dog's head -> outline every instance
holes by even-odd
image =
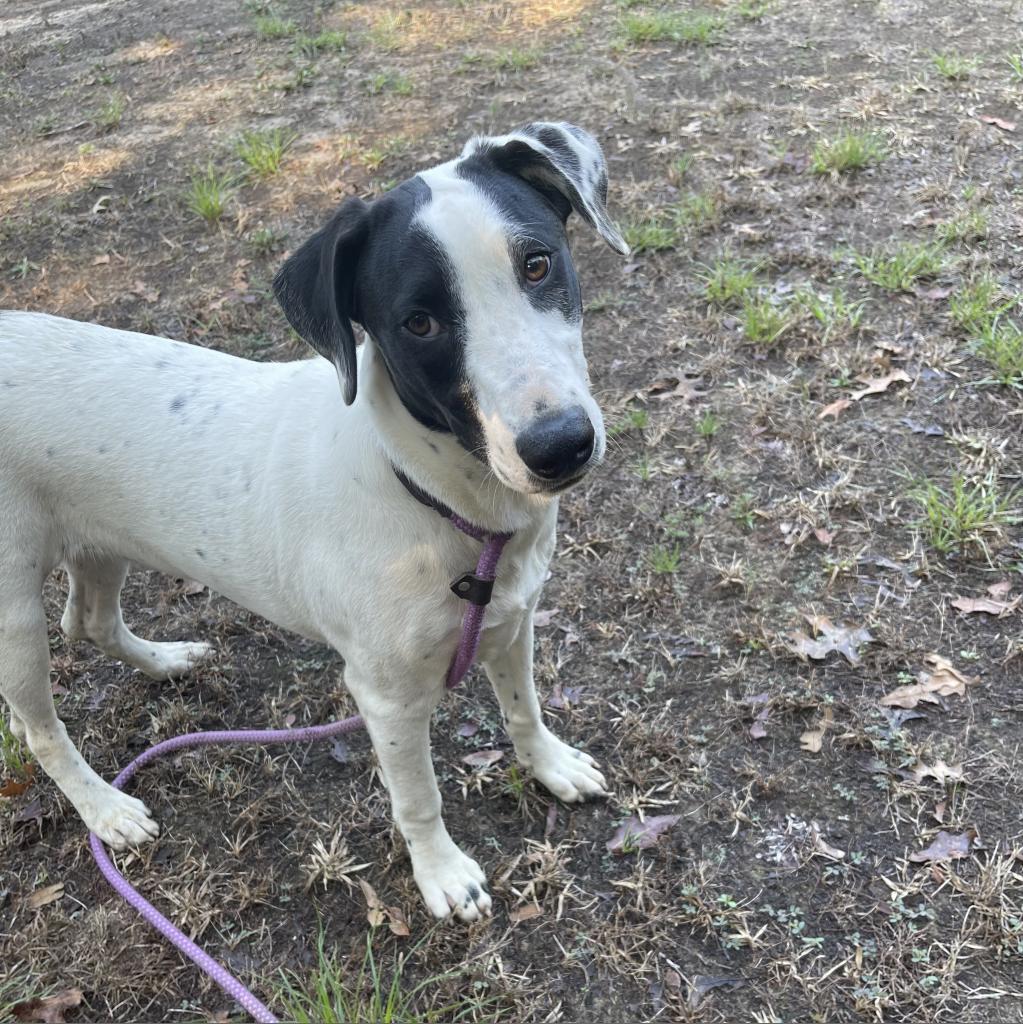
[[[274,281],[275,294],[295,330],[336,366],[346,403],[353,403],[357,389],[354,322],[362,325],[375,342],[401,402],[418,421],[433,430],[451,433],[465,449],[485,461],[503,484],[521,493],[552,493],[568,487],[603,457],[605,442],[601,414],[589,391],[581,334],[582,301],[565,234],[565,220],[573,210],[622,255],[629,249],[606,213],[607,172],[603,152],[591,135],[568,123],[532,123],[506,136],[472,138],[458,158],[416,175],[372,202],[349,198],[328,223],[286,261]]]

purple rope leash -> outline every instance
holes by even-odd
[[[115,867],[98,836],[90,833],[90,846],[93,856],[105,879],[144,919],[250,1014],[257,1024],[279,1024],[278,1018],[248,989],[145,899]],[[213,731],[192,733],[165,740],[146,750],[127,765],[111,783],[115,789],[122,790],[141,767],[175,751],[203,746],[245,744],[275,744],[322,740],[364,728],[365,723],[359,714],[340,721],[303,728],[280,730]],[[464,614],[460,640],[446,678],[447,689],[457,687],[473,664],[479,645],[486,605],[471,603]],[[500,556],[510,535],[486,533],[452,513],[448,518],[458,530],[484,543],[475,574],[478,579],[493,583]]]

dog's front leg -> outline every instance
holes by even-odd
[[[391,799],[394,817],[407,844],[415,880],[429,909],[436,917],[446,917],[452,912],[467,922],[491,912],[491,899],[485,888],[486,876],[482,869],[453,842],[441,817],[441,795],[435,778],[430,749],[430,719],[444,689],[441,680],[414,684],[391,693],[381,692],[380,685],[349,667],[346,671],[346,683],[356,700],[369,732]]]
[[[551,793],[568,803],[607,795],[605,780],[592,757],[558,739],[544,724],[533,680],[533,617],[530,609],[511,643],[483,663],[501,706],[506,728],[513,742],[517,757]]]

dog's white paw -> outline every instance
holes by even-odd
[[[492,900],[485,888],[486,876],[480,866],[448,839],[439,849],[413,851],[413,874],[427,907],[436,918],[446,918],[452,913],[467,923],[491,914]]]
[[[111,787],[107,787],[102,797],[79,807],[79,811],[89,830],[99,836],[105,844],[117,851],[155,839],[159,833],[159,828],[143,802]]]
[[[207,642],[147,642],[145,650],[140,660],[135,663],[139,668],[154,679],[163,680],[171,679],[186,675],[197,665],[211,657],[215,648]]]
[[[605,779],[592,756],[563,742],[546,729],[542,735],[521,744],[521,748],[517,750],[520,760],[529,767],[537,779],[555,796],[566,803],[577,802],[608,795]]]

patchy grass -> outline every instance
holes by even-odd
[[[127,104],[126,98],[120,93],[112,94],[94,116],[93,120],[97,127],[103,131],[112,131],[120,126]]]
[[[1023,52],[1006,55],[1005,59],[1005,63],[1010,70],[1012,79],[1017,82],[1023,81]]]
[[[989,542],[1002,539],[1006,528],[1020,522],[1017,505],[1018,490],[1003,496],[994,473],[989,473],[980,479],[970,480],[956,472],[946,488],[929,479],[917,485],[911,495],[923,514],[916,524],[929,545],[942,554],[965,553],[971,549],[978,549],[990,558]]]
[[[654,217],[649,217],[635,221],[623,221],[622,226],[622,234],[635,255],[643,252],[656,252],[676,248],[682,235],[678,225],[670,220]]]
[[[850,300],[842,288],[836,286],[830,292],[821,294],[811,287],[800,288],[795,292],[794,299],[796,306],[812,316],[823,329],[821,342],[826,343],[835,337],[857,331],[862,324],[866,302]]]
[[[739,302],[756,287],[757,275],[757,267],[737,258],[726,256],[707,266],[699,276],[706,299],[715,305],[726,306]]]
[[[317,940],[317,960],[309,976],[300,978],[292,972],[283,972],[279,995],[286,1019],[301,1024],[397,1024],[410,1020],[427,1024],[452,1021],[497,1022],[504,1016],[494,999],[476,991],[464,982],[469,971],[456,969],[415,981],[406,970],[408,962],[422,944],[422,940],[406,953],[401,953],[388,971],[380,965],[374,950],[374,940],[379,941],[380,931],[374,928],[366,936],[364,953],[360,962],[337,949],[327,950],[324,930],[321,924]],[[447,988],[468,988],[471,994],[439,1001],[437,996]]]
[[[388,92],[401,96],[411,96],[414,91],[414,86],[411,80],[405,76],[392,72],[380,72],[371,77],[367,83],[367,88],[371,95],[377,95],[384,92]]]
[[[257,15],[254,20],[254,27],[257,35],[261,38],[267,40],[277,40],[294,36],[298,31],[298,25],[292,20],[283,18],[274,14]]]
[[[651,549],[648,555],[648,563],[652,571],[661,575],[671,575],[678,571],[682,563],[682,549],[678,543],[670,547],[663,545],[657,545]]]
[[[621,21],[620,32],[621,41],[631,45],[665,41],[707,46],[716,43],[727,21],[721,16],[697,11],[670,12],[666,10],[625,15]]]
[[[989,364],[994,372],[994,380],[1001,384],[1018,388],[1023,387],[1023,331],[1018,324],[1010,320],[995,317],[984,325],[973,337],[972,344],[975,354]]]
[[[214,224],[220,220],[236,188],[236,179],[231,173],[218,171],[210,162],[205,169],[194,171],[190,177],[185,199],[187,207],[210,225]]]
[[[702,232],[715,225],[720,221],[721,211],[720,201],[715,193],[708,191],[702,192],[689,192],[678,201],[673,208],[672,215],[676,225],[683,231],[692,232]]]
[[[973,71],[979,66],[979,61],[973,58],[969,58],[954,52],[936,52],[931,54],[931,64],[940,76],[951,81],[962,81],[968,78]]]
[[[951,296],[949,311],[952,319],[967,335],[976,336],[985,332],[1004,314],[1018,304],[1017,299],[1006,296],[1000,283],[990,274],[983,274],[962,284]]]
[[[882,250],[875,249],[870,254],[854,254],[855,264],[861,275],[874,284],[891,291],[909,291],[918,280],[938,276],[946,267],[946,255],[944,247],[940,242],[904,242]]]
[[[4,776],[16,779],[23,779],[27,774],[29,762],[26,747],[11,732],[7,718],[0,713],[0,780]]]
[[[321,32],[315,35],[300,34],[295,36],[293,43],[293,48],[295,52],[311,60],[322,54],[343,52],[348,47],[348,35],[345,31],[330,30]]]
[[[840,174],[860,170],[880,163],[886,155],[886,148],[881,137],[875,133],[846,131],[832,139],[822,139],[817,142],[811,155],[811,169],[818,174]]]
[[[284,156],[297,137],[295,133],[287,133],[279,128],[260,131],[245,131],[236,141],[234,145],[235,154],[246,166],[250,175],[257,179],[266,179],[278,173]]]
[[[538,66],[541,58],[541,51],[537,49],[526,49],[511,48],[495,52],[490,58],[490,63],[495,71],[506,71],[519,72],[532,69]]]
[[[794,321],[793,312],[787,307],[779,304],[771,299],[768,295],[747,293],[743,298],[740,316],[740,320],[745,337],[752,344],[761,348],[772,347],[792,325]]]
[[[936,237],[941,244],[967,243],[982,241],[988,237],[990,226],[990,218],[988,212],[982,209],[971,209],[959,213],[949,220],[938,225],[936,229]]]

